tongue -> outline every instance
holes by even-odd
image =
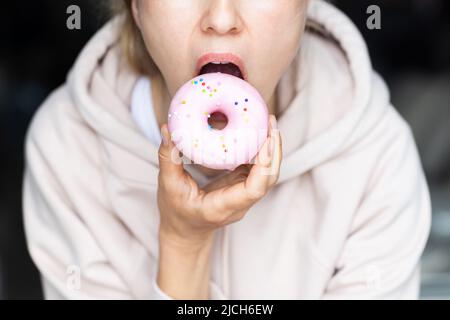
[[[202,67],[200,74],[212,73],[219,72],[229,74],[240,78],[243,79],[243,77],[241,73],[239,68],[235,65],[231,63],[223,64],[217,64],[209,63]]]

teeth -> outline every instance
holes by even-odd
[[[217,64],[227,64],[231,62],[225,61],[214,61],[210,63]]]

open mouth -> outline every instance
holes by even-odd
[[[239,78],[247,82],[247,73],[244,62],[238,55],[231,53],[221,53],[211,52],[202,55],[198,60],[196,66],[197,76],[208,73],[214,73],[218,72],[228,74]]]
[[[233,63],[231,62],[210,62],[203,66],[200,71],[199,75],[218,72],[229,74],[237,77],[243,80],[244,80],[244,77],[239,67]]]

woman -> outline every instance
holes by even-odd
[[[420,258],[428,236],[430,224],[430,204],[428,191],[412,134],[408,126],[391,105],[386,85],[372,69],[365,44],[355,27],[344,14],[325,2],[318,0],[182,1],[126,0],[116,17],[95,35],[82,51],[63,86],[54,91],[38,110],[27,133],[24,185],[24,215],[29,252],[41,273],[46,298],[226,299],[377,298],[418,298]],[[241,166],[230,174],[170,161],[170,155],[175,147],[167,132],[167,112],[171,97],[183,83],[197,75],[196,61],[205,53],[232,54],[245,66],[246,79],[261,93],[271,113],[269,138],[262,148],[255,164]],[[273,174],[262,174],[270,166]],[[224,119],[216,118],[219,126]]]

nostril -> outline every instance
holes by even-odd
[[[211,113],[209,118],[208,119],[208,123],[213,129],[220,130],[224,129],[228,123],[228,119],[225,114],[219,111],[214,111],[216,112]]]

